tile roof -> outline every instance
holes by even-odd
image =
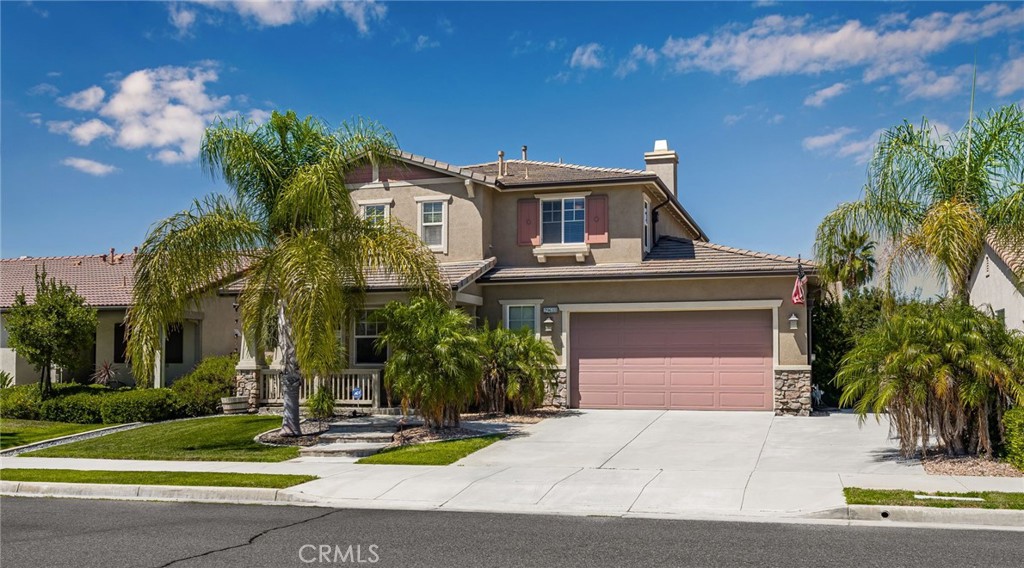
[[[23,289],[30,302],[35,293],[35,272],[44,269],[48,277],[68,284],[92,307],[122,307],[130,305],[133,285],[133,254],[114,254],[112,264],[108,255],[92,255],[53,257],[28,257],[9,259],[0,259],[0,308],[7,308],[13,305],[15,294]]]
[[[1024,272],[1024,243],[1020,246],[1014,246],[1009,243],[997,241],[994,236],[990,236],[987,240],[988,244],[999,257],[1012,271],[1017,273]]]
[[[639,263],[610,263],[594,265],[552,266],[545,265],[529,266],[497,266],[480,279],[484,282],[497,282],[563,280],[670,278],[716,275],[750,275],[795,274],[798,267],[798,258],[758,252],[705,242],[673,237],[662,237],[644,260]],[[813,272],[814,266],[812,262],[802,261],[808,272]]]
[[[488,259],[445,263],[439,263],[439,268],[442,275],[450,284],[453,289],[457,290],[476,280],[484,273],[494,267],[496,259],[492,257]],[[400,290],[404,289],[402,282],[396,275],[385,270],[374,270],[367,273],[366,280],[369,291],[377,291]],[[246,280],[242,278],[222,288],[221,293],[234,294],[240,293],[244,288]]]
[[[527,160],[510,159],[506,161],[508,174],[498,177],[498,161],[465,166],[462,168],[497,180],[497,185],[507,187],[564,183],[633,180],[657,180],[657,175],[652,172],[641,170],[618,168],[607,168]]]

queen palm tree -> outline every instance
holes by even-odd
[[[201,165],[213,178],[221,177],[231,189],[230,195],[212,195],[154,225],[141,247],[135,265],[134,303],[128,314],[130,356],[136,377],[151,378],[162,332],[170,324],[178,323],[206,291],[244,270],[248,277],[238,302],[245,337],[260,354],[275,342],[283,354],[282,387],[284,399],[283,435],[300,435],[298,393],[301,380],[343,368],[344,353],[335,333],[362,303],[367,269],[383,269],[394,273],[408,286],[439,297],[447,295],[435,259],[414,233],[399,225],[382,225],[364,221],[356,212],[345,183],[346,176],[360,163],[389,164],[398,146],[393,135],[375,122],[359,121],[332,131],[322,121],[290,112],[273,114],[265,124],[219,121],[206,130],[201,147]]]
[[[884,267],[884,284],[888,289],[909,271],[927,267],[948,284],[953,297],[967,300],[969,276],[982,251],[985,238],[990,235],[1012,247],[1024,246],[1024,110],[1016,103],[989,112],[979,119],[971,118],[960,131],[940,137],[924,119],[918,128],[906,122],[883,133],[870,163],[868,179],[861,200],[842,204],[827,216],[818,228],[815,247],[818,258],[825,258],[840,246],[844,237],[856,231],[877,235],[889,241],[893,250]]]
[[[822,277],[830,281],[840,282],[845,289],[853,289],[861,287],[873,277],[876,264],[874,253],[875,244],[866,232],[854,231],[841,236],[837,246],[833,249],[825,252],[820,273]]]

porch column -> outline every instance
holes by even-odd
[[[266,367],[263,355],[252,342],[243,333],[240,339],[239,361],[236,367],[236,389],[235,396],[247,397],[247,405],[250,412],[258,411],[260,396],[260,380],[262,376],[262,369]]]

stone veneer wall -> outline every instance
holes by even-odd
[[[812,410],[811,389],[811,370],[775,370],[774,389],[774,406],[776,415],[810,416]]]
[[[544,404],[564,409],[569,407],[567,376],[566,370],[559,370],[555,383],[548,390],[545,397]]]
[[[250,412],[257,412],[259,405],[259,384],[260,370],[245,370],[238,371],[235,379],[236,385],[236,396],[243,396],[248,398],[248,408]]]

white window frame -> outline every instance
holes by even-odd
[[[350,355],[349,359],[352,366],[358,368],[378,368],[383,367],[384,363],[360,363],[357,359],[357,339],[362,338],[371,338],[369,337],[379,338],[379,336],[357,335],[356,331],[359,320],[362,313],[371,313],[380,310],[383,306],[367,306],[362,308],[358,313],[353,315],[351,322],[350,330],[349,351]],[[389,349],[385,353],[385,360],[390,354]]]
[[[532,307],[534,311],[534,328],[535,336],[539,338],[541,330],[541,307],[543,303],[543,299],[524,299],[520,300],[499,300],[502,307],[502,325],[505,329],[509,329],[509,308],[514,307]]]
[[[651,200],[644,194],[643,203],[643,251],[645,254],[651,251],[653,244],[652,217]]]
[[[448,212],[449,198],[445,197],[422,196],[414,198],[418,202],[417,231],[421,239],[425,244],[423,219],[424,211],[424,204],[431,203],[440,203],[442,216],[441,227],[441,244],[437,245],[426,245],[432,252],[448,253]],[[437,226],[432,224],[430,226]]]
[[[586,244],[586,210],[587,212],[586,198],[589,192],[584,194],[563,194],[540,196],[540,233],[541,245],[549,244],[554,245],[565,245],[569,246],[582,245]],[[584,233],[583,239],[579,242],[566,243],[564,234],[565,224],[565,201],[579,199],[583,201]],[[543,219],[545,202],[554,202],[556,201],[561,202],[561,208],[560,237],[559,241],[549,243],[544,240],[544,223]]]
[[[358,203],[359,207],[360,218],[364,220],[367,218],[366,213],[368,208],[373,207],[383,207],[384,211],[384,222],[386,223],[390,222],[392,203],[394,203],[391,199],[385,200],[361,201]]]

